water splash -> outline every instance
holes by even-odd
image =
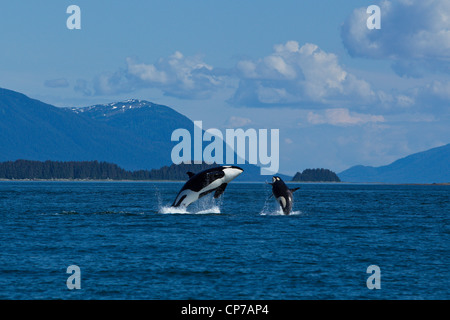
[[[162,208],[163,206],[162,202],[162,198],[161,193],[159,189],[156,185],[153,185],[154,193],[155,194],[158,205],[158,208]]]
[[[267,216],[286,216],[301,215],[302,213],[303,212],[299,210],[295,211],[291,211],[289,215],[285,215],[281,207],[276,208],[278,209],[263,209],[260,213],[260,215]]]
[[[286,216],[281,208],[276,201],[273,201],[272,197],[268,196],[265,201],[264,206],[260,213],[260,215],[267,216],[265,215],[274,216]],[[289,215],[300,215],[303,213],[299,210],[295,210],[297,211],[291,211]]]
[[[213,206],[213,207],[203,210],[196,212],[194,213],[197,214],[220,214],[221,212],[220,207],[218,206]]]
[[[191,212],[187,211],[187,208],[181,207],[163,206],[160,206],[158,212],[158,213],[165,214],[188,214]]]
[[[161,208],[160,206],[158,213],[165,214],[220,214],[221,212],[220,207],[218,206],[212,206],[212,207],[200,210],[193,208],[193,210],[186,208],[182,207],[162,206]]]
[[[191,204],[188,208],[182,207],[163,206],[159,202],[159,208],[158,213],[167,214],[221,214],[221,209],[222,199],[215,200],[212,196],[206,196]]]

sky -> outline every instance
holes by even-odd
[[[280,172],[290,175],[308,168],[325,168],[340,172],[354,165],[382,166],[410,154],[450,143],[450,1],[446,0],[323,0],[319,1],[305,0],[239,0],[216,1],[196,0],[127,1],[101,0],[61,0],[35,1],[3,1],[0,7],[0,87],[22,92],[30,97],[61,107],[80,107],[135,98],[169,106],[193,120],[203,122],[203,128],[280,129]],[[80,7],[80,29],[69,29],[66,24],[72,13],[65,12],[71,4]],[[366,10],[371,4],[380,7],[380,29],[368,29],[367,22],[373,13]]]

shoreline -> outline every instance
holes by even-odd
[[[0,182],[185,182],[188,180],[125,180],[103,179],[0,179]],[[285,181],[289,184],[326,184],[349,185],[407,185],[430,186],[446,186],[450,185],[450,182],[444,183],[394,183],[372,182],[312,182]],[[233,183],[265,183],[267,182],[261,181],[236,181]]]
[[[0,182],[186,182],[186,180],[130,180],[100,179],[0,179]]]

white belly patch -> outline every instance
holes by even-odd
[[[286,199],[282,196],[281,196],[277,198],[278,203],[283,207],[281,208],[285,208],[286,206]]]

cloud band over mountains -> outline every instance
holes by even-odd
[[[184,56],[179,50],[167,57],[163,57],[152,63],[145,62],[132,58],[126,58],[124,67],[110,73],[99,74],[92,80],[78,79],[74,89],[84,95],[107,96],[128,93],[147,88],[159,89],[166,96],[192,100],[208,99],[221,90],[228,89],[233,90],[227,101],[233,107],[264,108],[283,107],[324,111],[316,114],[311,123],[334,123],[330,116],[346,120],[347,125],[381,121],[377,114],[385,113],[424,112],[432,106],[443,109],[450,101],[450,81],[444,78],[435,79],[422,86],[384,91],[376,87],[368,80],[354,74],[343,65],[336,54],[324,50],[314,43],[302,43],[292,40],[282,44],[276,44],[270,54],[259,58],[238,60],[233,67],[227,69],[211,65],[201,56]],[[393,72],[404,77],[422,77],[428,73],[450,72],[450,2],[442,0],[411,0],[387,1],[379,2],[382,15],[382,26],[380,30],[369,30],[366,25],[368,15],[365,7],[355,9],[341,26],[341,39],[350,56],[370,59],[391,61]],[[366,118],[347,111],[370,113]],[[58,85],[49,81],[48,85]]]
[[[126,58],[126,67],[111,73],[100,74],[92,80],[92,90],[88,89],[86,80],[79,80],[79,91],[92,95],[112,95],[131,92],[144,88],[156,88],[161,90],[166,95],[184,99],[207,99],[217,89],[222,87],[222,79],[214,74],[213,67],[204,62],[200,56],[186,57],[178,51],[166,58],[161,58],[156,62],[152,64],[140,62],[132,58]]]
[[[235,92],[228,102],[233,105],[251,107],[271,107],[283,105],[309,107],[318,105],[327,106],[338,104],[349,106],[357,104],[372,103],[377,96],[367,82],[351,74],[340,65],[336,54],[324,52],[315,44],[307,43],[301,46],[295,41],[288,41],[287,43],[275,45],[273,54],[257,60],[241,60],[231,69],[217,69],[203,61],[200,56],[186,57],[178,51],[166,58],[161,58],[156,62],[151,64],[137,61],[131,58],[126,58],[126,67],[109,74],[102,74],[93,79],[89,90],[87,80],[77,80],[76,90],[86,95],[111,95],[130,92],[144,88],[158,88],[166,95],[184,99],[207,99],[216,91],[230,86],[230,83],[235,83]]]

